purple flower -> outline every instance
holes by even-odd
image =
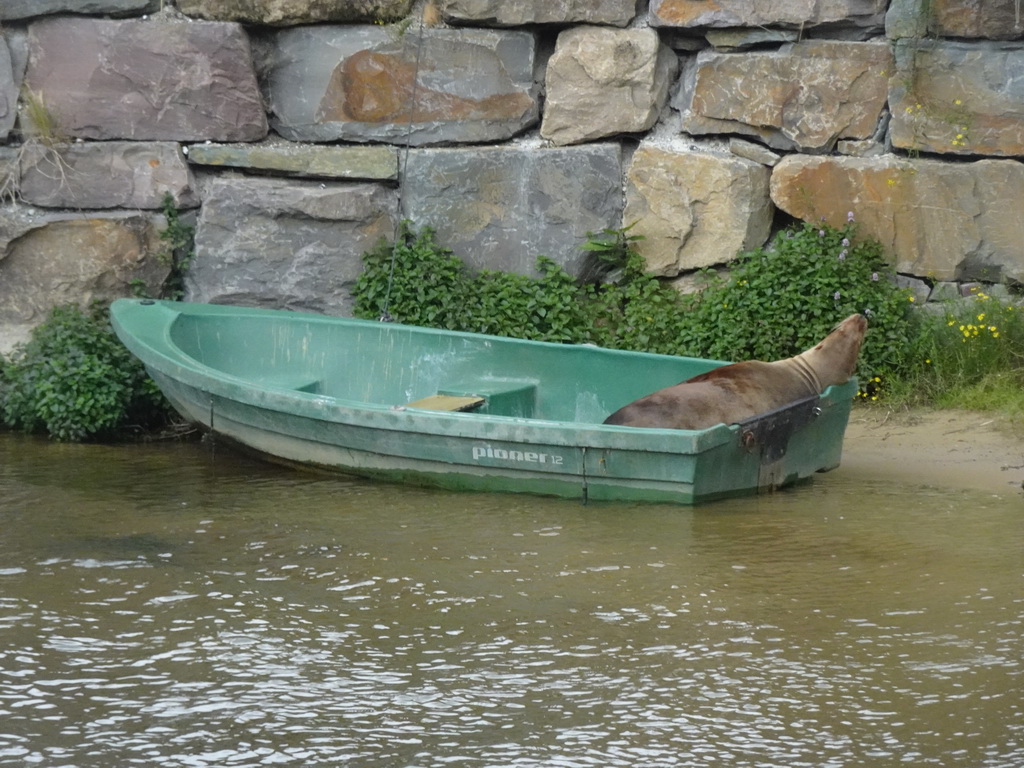
[[[848,251],[844,250],[839,253],[838,258],[839,261],[844,261],[846,257]]]
[[[841,296],[840,292],[836,290],[833,297],[835,301],[836,301],[840,300]]]
[[[873,315],[873,311],[869,308],[865,308],[863,312],[863,313],[866,317],[870,317]]]
[[[825,230],[822,229],[818,231],[819,237],[824,237],[826,233],[825,234]]]
[[[844,248],[846,248],[850,246],[850,242],[848,238],[843,238],[842,242],[841,243]]]
[[[847,214],[847,221],[849,222],[853,222],[854,220],[854,212],[850,210]]]
[[[873,272],[871,276],[871,280],[874,281],[878,281],[879,279],[879,275],[877,272]]]

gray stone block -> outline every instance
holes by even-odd
[[[321,146],[278,141],[255,144],[204,144],[191,146],[188,151],[189,162],[197,165],[231,167],[291,176],[353,180],[396,181],[398,176],[398,148],[385,146]]]
[[[541,135],[556,144],[573,144],[623,133],[636,133],[648,130],[654,125],[667,100],[669,88],[678,72],[678,56],[650,29],[631,29],[623,30],[592,26],[580,26],[562,32],[558,38],[556,50],[548,63],[546,75],[547,93]]]
[[[89,142],[50,147],[39,145],[28,145],[22,156],[20,192],[22,199],[34,205],[52,208],[102,209],[115,208],[142,209],[161,209],[165,194],[170,193],[179,208],[196,207],[200,203],[192,173],[178,144],[171,142]]]
[[[741,54],[704,51],[686,65],[674,106],[680,110],[683,131],[694,135],[737,134],[754,137],[777,149],[822,153],[830,150],[838,139],[865,139],[873,136],[888,95],[888,76],[894,65],[888,44],[812,40],[786,45],[775,51],[760,51]]]
[[[29,55],[26,82],[33,91],[40,94],[60,132],[66,136],[92,139],[249,141],[263,138],[267,132],[266,117],[254,72],[248,38],[239,24],[159,19],[121,21],[60,17],[31,23],[28,37]]]
[[[442,0],[441,9],[445,18],[454,23],[490,26],[511,26],[535,24],[569,24],[574,23],[615,25],[622,27],[628,25],[636,14],[637,0],[518,0],[511,2],[507,0]]]
[[[162,0],[3,0],[0,4],[0,21],[12,21],[57,14],[69,14],[100,15],[113,17],[139,15],[156,12],[160,9]]]
[[[362,255],[384,238],[393,239],[397,225],[396,191],[378,183],[330,184],[305,181],[231,176],[212,179],[204,186],[204,201],[196,232],[196,256],[186,276],[187,299],[192,301],[290,309],[341,315],[350,314],[352,305],[351,288],[362,269]]]
[[[403,187],[403,214],[417,225],[433,227],[440,243],[450,248],[473,268],[498,270],[534,275],[537,255],[550,257],[574,276],[588,272],[591,261],[580,248],[589,233],[620,225],[623,205],[621,156],[618,144],[606,143],[567,148],[535,148],[504,147],[464,149],[423,149],[410,151]]]
[[[1002,42],[968,42],[933,40],[901,40],[896,43],[896,70],[890,82],[889,104],[892,111],[891,136],[893,145],[913,152],[1014,157],[1024,156],[1024,44]]]
[[[651,25],[695,29],[714,29],[744,27],[779,27],[805,30],[824,25],[831,29],[856,29],[865,35],[884,29],[886,3],[861,0],[833,0],[829,2],[817,2],[809,0],[766,2],[747,0],[717,0],[713,2],[695,2],[691,0],[650,0]]]
[[[409,13],[412,0],[319,0],[177,0],[178,9],[186,15],[211,20],[278,26],[307,24],[327,22],[373,22],[377,20],[392,20],[404,17]]]
[[[35,325],[44,320],[54,306],[71,303],[85,307],[94,300],[108,300],[128,294],[131,281],[139,280],[155,294],[169,270],[155,256],[160,244],[159,233],[164,218],[153,214],[125,212],[53,213],[20,207],[16,210],[9,207],[0,212],[0,328]]]
[[[7,43],[6,35],[0,35],[0,141],[6,141],[9,133],[14,127],[17,116],[17,109],[19,89],[19,83],[15,73],[10,50]]]

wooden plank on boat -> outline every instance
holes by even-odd
[[[477,396],[458,396],[437,394],[408,403],[407,407],[427,410],[464,412],[474,410],[485,402],[485,398]]]

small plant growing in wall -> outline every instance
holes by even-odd
[[[183,221],[181,215],[176,206],[173,196],[167,191],[162,200],[162,211],[167,225],[158,234],[163,245],[157,254],[158,261],[169,268],[169,273],[164,282],[161,292],[163,298],[179,300],[185,295],[185,276],[195,256],[194,245],[195,228]]]
[[[20,194],[20,166],[29,159],[45,173],[60,184],[65,184],[70,170],[63,153],[68,144],[68,139],[57,116],[47,105],[41,92],[33,90],[26,85],[21,92],[19,120],[21,142],[16,159],[0,181],[0,200],[16,201]]]
[[[899,83],[904,92],[903,122],[910,128],[911,134],[907,152],[912,157],[917,157],[923,148],[930,146],[934,142],[940,144],[944,142],[954,150],[966,150],[975,116],[960,98],[954,98],[948,103],[929,96],[927,87],[920,87],[919,78],[923,75],[921,58],[927,55],[927,49],[920,46],[920,41],[933,36],[936,23],[936,10],[932,0],[917,0],[915,33],[909,38],[912,43],[908,52],[908,60]],[[1019,27],[1020,6],[1023,0],[1016,0]]]

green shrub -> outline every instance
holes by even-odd
[[[464,307],[459,329],[520,338],[558,342],[583,343],[592,341],[590,305],[584,301],[584,292],[571,276],[550,259],[538,257],[537,268],[541,275],[537,278],[511,273],[487,270],[472,278],[468,287],[469,295],[476,298]]]
[[[542,257],[537,260],[538,278],[511,273],[486,270],[473,275],[449,249],[437,245],[432,229],[426,228],[413,234],[406,223],[397,246],[382,241],[373,251],[364,254],[364,269],[354,286],[356,317],[375,319],[385,315],[396,321],[416,325],[548,341],[583,342],[591,340],[591,305],[584,300],[586,291],[552,260]]]
[[[390,289],[389,311],[399,322],[571,343],[596,343],[608,347],[727,360],[787,358],[816,344],[850,313],[865,312],[871,322],[857,370],[863,399],[877,400],[883,393],[901,402],[950,402],[950,392],[960,392],[958,406],[970,405],[969,398],[993,402],[1024,379],[1024,310],[980,296],[939,316],[914,309],[913,296],[896,286],[879,242],[859,237],[852,216],[843,228],[801,222],[779,233],[768,246],[742,254],[731,265],[728,280],[706,273],[707,288],[698,294],[684,295],[645,272],[645,263],[628,228],[593,233],[583,247],[613,269],[602,281],[581,285],[549,259],[538,259],[539,278],[495,272],[472,274],[449,250],[438,245],[430,229],[414,235],[406,226],[397,249],[383,243],[365,257],[366,268],[357,285],[357,313],[363,317],[379,317]]]
[[[165,401],[141,365],[118,340],[109,325],[106,310],[95,307],[87,313],[74,306],[54,308],[48,319],[34,329],[30,340],[16,349],[10,358],[0,365],[0,417],[7,426],[31,432],[45,431],[56,440],[75,441],[110,435],[128,423],[150,428],[166,421],[169,411]]]
[[[382,240],[375,249],[363,255],[364,268],[354,287],[355,302],[354,313],[357,317],[375,319],[386,316],[399,322],[420,326],[453,329],[458,328],[458,317],[467,287],[466,267],[451,251],[437,244],[433,231],[426,228],[415,234],[404,222],[398,241],[392,245]]]
[[[683,294],[645,272],[646,262],[631,243],[623,254],[622,267],[613,281],[592,287],[590,298],[596,305],[596,342],[611,348],[645,351],[666,354],[676,354],[681,326],[685,321],[685,306]]]
[[[768,247],[742,254],[731,266],[731,277],[725,281],[709,276],[707,289],[687,297],[645,272],[645,262],[634,245],[640,239],[626,228],[593,234],[582,247],[614,270],[604,283],[582,286],[550,259],[538,258],[539,278],[488,271],[473,276],[451,251],[438,245],[429,229],[414,235],[406,225],[396,249],[385,243],[364,256],[365,268],[356,285],[356,313],[362,317],[379,317],[389,296],[388,313],[399,322],[527,338],[580,343],[590,342],[617,348],[727,360],[786,358],[814,345],[848,314],[861,311],[869,315],[871,328],[857,371],[870,390],[898,370],[906,354],[911,296],[896,287],[878,242],[857,239],[854,221],[843,228],[804,224],[779,233]]]

